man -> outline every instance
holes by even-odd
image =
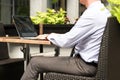
[[[37,80],[38,76],[39,73],[46,72],[59,72],[63,73],[81,75],[90,76],[94,76],[96,72],[96,68],[97,66],[99,53],[100,45],[103,33],[107,20],[107,19],[110,15],[110,13],[101,2],[100,0],[80,0],[80,3],[86,6],[87,9],[84,12],[80,18],[70,31],[64,34],[60,34],[52,33],[46,36],[39,35],[38,38],[42,36],[42,37],[46,37],[51,43],[60,47],[71,47],[75,46],[74,55],[73,57],[38,57],[32,58],[26,70],[21,79],[22,80]]]

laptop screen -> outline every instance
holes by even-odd
[[[22,37],[34,37],[38,35],[34,27],[34,25],[31,20],[30,17],[26,16],[13,16],[13,20],[17,31],[19,36]]]

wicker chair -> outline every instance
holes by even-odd
[[[97,71],[96,75],[91,77],[84,76],[80,76],[67,74],[60,73],[56,73],[50,72],[45,74],[47,75],[44,76],[44,80],[120,80],[119,75],[120,70],[119,67],[120,67],[118,63],[116,65],[116,61],[118,62],[120,59],[119,60],[120,54],[120,44],[119,46],[120,42],[120,25],[117,20],[117,19],[113,17],[109,17],[111,18],[108,18],[107,24],[103,35],[100,51],[99,55],[99,59]],[[112,66],[115,65],[114,67]],[[113,76],[115,77],[112,77]]]

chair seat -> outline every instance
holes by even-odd
[[[88,77],[82,76],[72,75],[59,73],[55,73],[51,72],[52,73],[47,73],[44,78],[44,80],[95,80],[95,77]]]
[[[0,66],[7,65],[15,63],[22,62],[25,60],[21,58],[17,58],[11,59],[10,58],[8,59],[0,60]]]

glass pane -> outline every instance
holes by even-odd
[[[86,8],[84,5],[80,4],[79,5],[79,10],[80,10],[79,14],[82,15],[83,11],[84,12]]]
[[[66,0],[47,0],[48,2],[48,8],[53,8],[51,9],[59,10],[60,8],[64,8],[62,9],[66,10]]]
[[[11,0],[0,0],[0,19],[2,23],[9,24],[11,20],[11,11],[12,5],[11,4]]]
[[[15,3],[14,7],[15,11],[15,15],[28,16],[29,16],[29,0],[14,0],[15,2],[13,3]]]
[[[5,24],[11,24],[12,20],[12,16],[15,15],[25,16],[29,16],[29,0],[0,0],[0,21]]]

